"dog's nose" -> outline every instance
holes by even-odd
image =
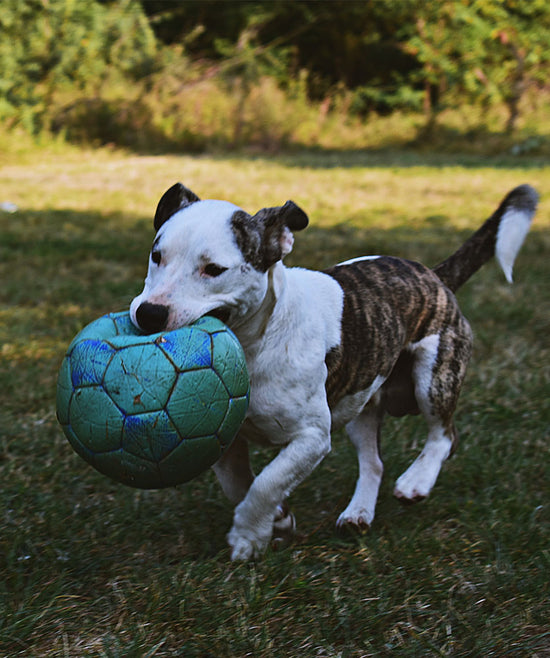
[[[148,302],[144,302],[136,309],[136,319],[140,328],[147,333],[156,333],[162,331],[165,327],[168,319],[169,309],[167,306],[154,304]]]

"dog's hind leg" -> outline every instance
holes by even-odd
[[[465,320],[461,319],[458,325],[441,333],[428,336],[410,348],[415,352],[413,375],[415,386],[415,394],[419,407],[427,422],[429,430],[427,440],[420,454],[407,470],[397,479],[394,494],[397,498],[406,502],[414,502],[426,498],[435,484],[443,463],[453,451],[457,442],[457,435],[452,418],[471,351],[471,331]]]
[[[434,422],[430,427],[427,440],[420,454],[407,470],[398,478],[393,495],[404,502],[417,502],[427,497],[435,484],[443,463],[451,453],[455,432],[452,424],[446,427],[440,423]]]
[[[241,502],[246,495],[254,479],[254,475],[250,464],[248,442],[243,436],[237,435],[233,442],[218,461],[212,467],[225,494],[230,501],[235,505]]]
[[[337,523],[337,529],[342,530],[349,528],[358,529],[362,531],[367,530],[374,518],[376,502],[383,472],[383,465],[379,453],[379,444],[380,430],[383,413],[382,408],[372,400],[366,407],[361,414],[346,426],[347,432],[357,451],[359,466],[359,475],[353,496],[349,504],[339,517]]]

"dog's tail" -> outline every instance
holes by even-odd
[[[452,291],[456,291],[462,285],[494,255],[497,259],[507,280],[511,283],[513,266],[515,259],[528,232],[538,204],[538,194],[535,189],[528,185],[521,185],[510,191],[493,214],[456,252],[433,269],[436,274]]]

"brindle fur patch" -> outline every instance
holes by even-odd
[[[412,372],[415,357],[407,347],[437,333],[440,339],[430,393],[430,400],[433,411],[446,423],[452,416],[470,353],[472,337],[470,327],[461,312],[453,294],[432,271],[418,263],[391,257],[381,257],[331,268],[325,271],[339,283],[344,292],[341,343],[327,354],[326,361],[328,372],[326,384],[327,397],[331,408],[347,395],[367,389],[378,375],[387,379],[382,389],[382,404],[389,414],[399,416],[419,412]]]
[[[262,233],[260,227],[253,217],[244,211],[236,211],[231,218],[231,225],[237,245],[242,253],[244,260],[257,270],[264,271],[264,263],[260,248],[262,240]]]
[[[241,251],[246,262],[250,264],[259,271],[265,272],[284,255],[282,245],[287,228],[294,231],[304,230],[308,223],[307,215],[293,201],[287,201],[283,206],[264,208],[252,216],[242,210],[234,213],[231,219],[231,225],[237,245]]]
[[[285,226],[282,215],[282,208],[266,208],[259,211],[256,215],[252,216],[243,211],[236,211],[232,217],[231,223],[236,242],[246,261],[259,271],[265,272],[283,256],[281,242]]]

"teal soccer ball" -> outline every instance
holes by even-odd
[[[106,315],[88,325],[71,342],[60,369],[57,386],[57,417],[69,442],[77,453],[101,473],[130,486],[149,489],[173,486],[191,480],[216,462],[231,443],[245,417],[249,398],[249,380],[242,348],[233,333],[220,321],[211,317],[203,317],[191,326],[151,335],[144,335],[133,325],[127,312]]]

